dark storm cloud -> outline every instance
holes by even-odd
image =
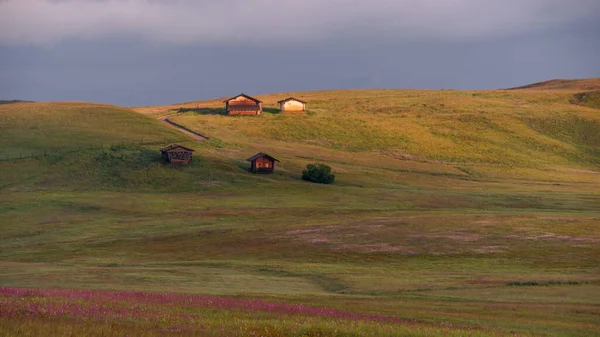
[[[126,105],[164,104],[233,95],[243,91],[250,94],[327,89],[354,88],[490,89],[514,86],[554,78],[600,77],[600,22],[596,17],[600,9],[599,0],[359,0],[228,0],[212,1],[170,0],[0,0],[0,99],[57,100],[93,101]]]
[[[289,40],[313,41],[317,39],[358,35],[401,39],[470,40],[491,37],[499,37],[547,29],[594,17],[600,10],[600,1],[594,0],[348,0],[224,0],[218,1],[166,0],[5,0],[0,3],[0,44],[47,44],[69,39],[83,39],[128,36],[163,44],[186,44],[239,41],[263,42]]]
[[[510,38],[479,42],[434,42],[338,41],[334,43],[310,43],[264,46],[259,45],[225,46],[190,46],[170,48],[130,41],[70,42],[42,49],[35,47],[0,47],[0,55],[4,55],[6,63],[0,62],[0,97],[36,100],[71,100],[101,102],[125,105],[142,105],[165,104],[229,96],[242,92],[253,94],[343,88],[493,89],[514,86],[552,78],[600,77],[600,65],[597,61],[600,39],[592,37],[580,36],[574,32],[548,36]]]

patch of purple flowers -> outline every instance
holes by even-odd
[[[132,322],[169,329],[175,326],[185,326],[187,322],[201,319],[197,309],[213,309],[247,311],[259,311],[280,314],[327,317],[331,318],[383,322],[408,322],[392,317],[350,312],[338,310],[264,301],[210,296],[202,296],[178,294],[133,292],[45,289],[36,289],[0,287],[0,317],[43,318],[66,318],[78,320]]]

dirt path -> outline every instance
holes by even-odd
[[[168,119],[173,116],[171,115],[167,115],[169,116],[164,116],[157,118],[160,120],[164,122],[170,127],[176,129],[185,134],[199,141],[206,141],[204,140],[210,139],[209,138],[195,132],[188,130],[173,122]]]

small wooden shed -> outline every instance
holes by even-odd
[[[251,171],[254,173],[273,173],[275,169],[275,162],[280,162],[277,159],[265,153],[260,152],[249,158],[247,160],[251,162]]]
[[[160,150],[163,158],[166,162],[174,164],[187,164],[192,161],[192,154],[194,150],[183,146],[178,144],[174,144],[161,149]]]
[[[262,114],[263,102],[259,100],[249,96],[242,93],[223,102],[226,103],[226,110],[228,115],[258,115]]]
[[[282,112],[286,111],[291,112],[304,112],[306,107],[306,102],[295,98],[294,97],[290,97],[283,100],[281,100],[277,102],[279,105]]]

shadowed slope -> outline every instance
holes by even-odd
[[[107,146],[118,143],[163,142],[170,139],[175,140],[186,139],[183,135],[162,125],[159,121],[137,114],[130,110],[123,108],[109,105],[85,103],[60,103],[20,103],[0,105],[0,145],[0,158],[7,156],[14,157],[23,154],[28,156],[32,153],[36,155],[61,151],[75,150],[85,148]]]

